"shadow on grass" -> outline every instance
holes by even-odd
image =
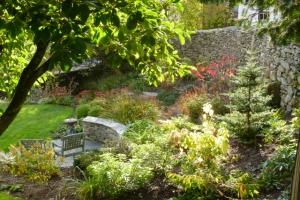
[[[11,144],[15,144],[21,139],[47,139],[51,137],[51,132],[58,128],[63,122],[64,119],[72,116],[73,109],[70,107],[55,105],[46,104],[44,105],[25,105],[15,120],[0,138],[0,150],[7,150]],[[5,108],[6,105],[0,103],[0,108]]]

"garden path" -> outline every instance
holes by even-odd
[[[56,164],[61,168],[68,168],[73,166],[74,160],[74,156],[68,156],[63,158],[61,157],[57,157],[56,160]],[[99,142],[86,139],[85,142],[85,151],[89,151],[98,150],[101,148],[101,143],[99,143]],[[78,153],[77,155],[79,155],[81,152],[78,151],[78,149],[74,149],[67,152],[67,154],[69,153],[71,154],[79,152]],[[58,139],[51,141],[59,145],[63,144],[62,143],[61,139]]]

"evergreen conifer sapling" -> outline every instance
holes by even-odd
[[[270,125],[270,118],[272,117],[273,113],[272,109],[268,106],[269,101],[271,100],[271,96],[267,95],[267,85],[264,80],[263,75],[263,68],[258,66],[257,60],[255,52],[251,51],[252,52],[247,52],[246,65],[238,68],[237,73],[233,81],[234,88],[228,95],[232,103],[228,106],[232,112],[224,116],[224,119],[228,126],[229,130],[243,141],[248,143],[252,143],[256,141],[258,135],[261,135],[264,129],[268,128]]]

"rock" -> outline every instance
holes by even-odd
[[[287,88],[287,95],[292,96],[294,92],[293,91],[293,87],[289,86]]]
[[[290,95],[286,95],[284,98],[283,102],[286,104],[287,104],[292,100],[292,96]]]
[[[278,72],[279,72],[283,73],[285,70],[283,66],[281,65],[279,65],[278,68]]]
[[[292,105],[290,104],[289,103],[286,107],[286,113],[290,113],[292,110]]]
[[[290,80],[289,82],[292,82],[294,79],[295,75],[293,74],[296,74],[292,71],[291,70],[288,74],[288,76]]]
[[[158,93],[154,92],[143,92],[142,96],[143,95],[146,97],[157,97],[158,95]]]
[[[276,81],[276,72],[274,71],[270,71],[270,80],[272,81]]]
[[[283,69],[288,71],[289,69],[289,63],[283,60],[280,60],[280,64],[283,68]]]
[[[277,79],[281,81],[281,76],[282,72],[278,70],[277,69],[276,75]]]

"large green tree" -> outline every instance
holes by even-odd
[[[0,118],[0,135],[6,130],[19,112],[31,88],[42,75],[58,66],[68,72],[74,63],[79,63],[93,55],[95,48],[101,48],[113,67],[117,67],[126,62],[141,73],[146,75],[152,83],[156,84],[167,76],[171,79],[188,71],[189,67],[180,63],[178,54],[169,42],[170,38],[178,36],[183,43],[185,33],[172,22],[167,21],[166,9],[172,4],[179,1],[166,0],[162,1],[158,0],[47,0],[2,0],[0,4],[0,89],[12,94],[9,105]]]

